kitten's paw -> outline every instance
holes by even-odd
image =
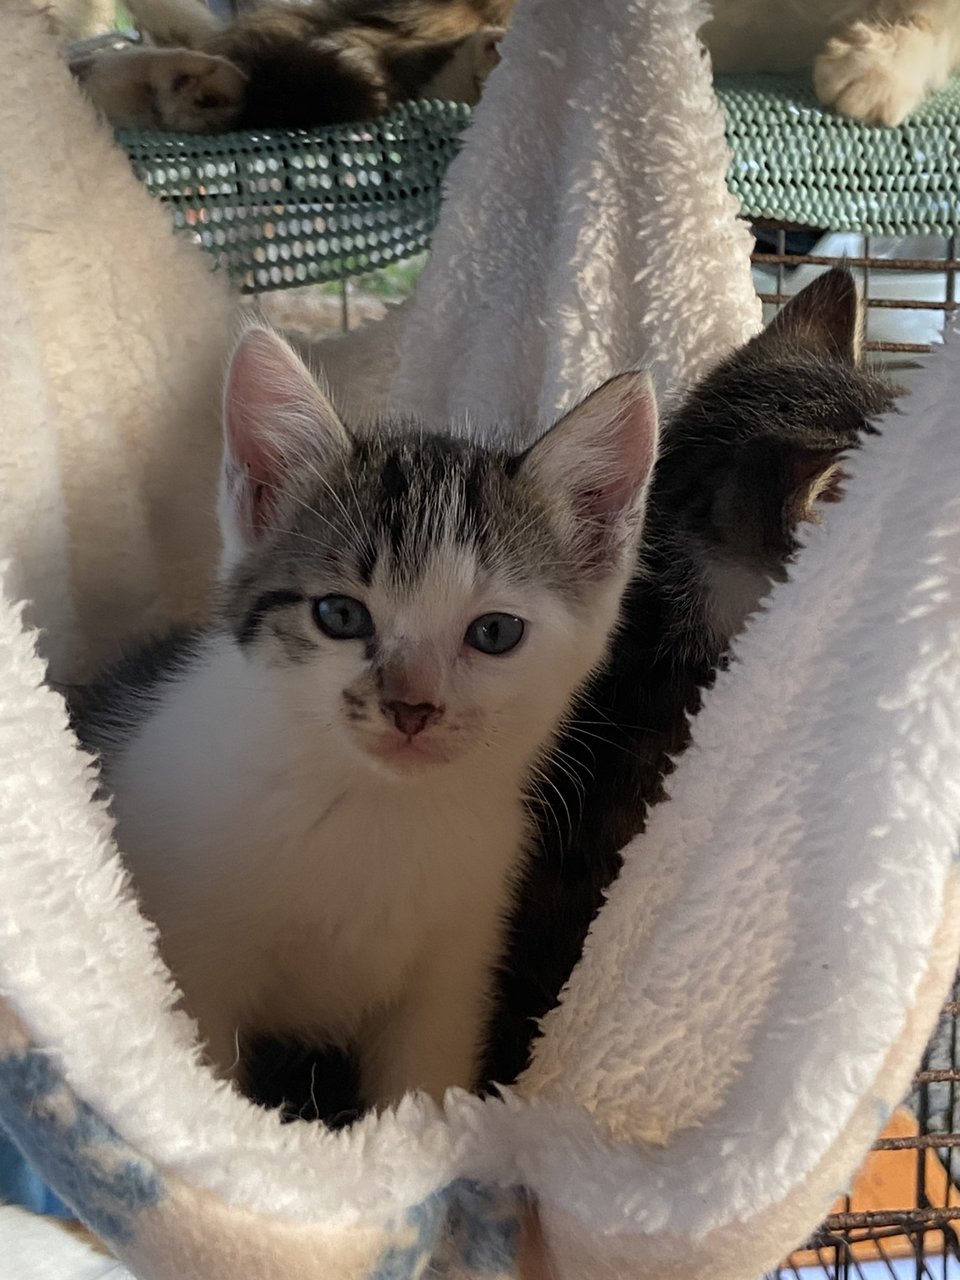
[[[444,100],[462,102],[472,106],[479,102],[484,83],[491,72],[500,62],[499,44],[506,32],[503,28],[485,27],[463,38],[458,47],[447,63],[425,88],[424,96]]]
[[[183,49],[164,51],[165,56],[154,61],[150,69],[150,81],[154,91],[154,100],[159,126],[166,130],[191,133],[218,133],[233,127],[241,117],[247,78],[234,64],[223,58]]]
[[[921,104],[929,90],[940,86],[944,78],[937,75],[935,41],[929,32],[907,24],[887,26],[858,22],[827,42],[814,67],[814,84],[819,99],[840,113],[870,123],[895,126]]]
[[[475,91],[478,101],[487,77],[501,60],[499,46],[506,32],[504,28],[494,27],[486,27],[468,37],[466,42],[471,50]]]
[[[182,49],[133,48],[125,50],[109,49],[71,61],[71,70],[90,98],[115,128],[156,129],[195,133],[220,132],[237,124],[243,105],[247,79],[239,69],[225,59]]]

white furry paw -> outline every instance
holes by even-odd
[[[239,69],[225,59],[182,49],[143,48],[109,49],[71,61],[71,70],[97,108],[115,128],[154,129],[196,133],[217,133],[235,126],[242,112],[247,79]]]
[[[154,101],[160,127],[166,130],[191,133],[218,133],[235,126],[241,115],[246,87],[246,77],[234,64],[223,58],[183,49],[176,49],[163,52],[152,64],[150,78],[154,91]]]
[[[939,86],[945,77],[937,73],[937,41],[930,32],[910,25],[881,26],[859,21],[828,42],[814,66],[814,84],[819,99],[840,113],[870,123],[892,126],[900,124],[906,116],[921,104],[929,90]]]

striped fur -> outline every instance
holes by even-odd
[[[497,44],[513,0],[317,0],[311,5],[266,3],[222,24],[195,0],[131,0],[130,7],[141,28],[165,48],[107,51],[79,61],[73,69],[97,104],[115,125],[213,133],[233,128],[314,127],[373,118],[405,99],[434,97],[476,103],[484,80],[498,60]]]

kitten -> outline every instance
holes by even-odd
[[[552,771],[537,808],[539,849],[529,863],[512,925],[485,1074],[492,1081],[511,1082],[526,1064],[535,1021],[551,1009],[579,956],[587,930],[621,864],[620,851],[644,826],[648,808],[666,798],[666,780],[690,736],[690,722],[736,634],[774,582],[784,579],[803,521],[817,520],[819,504],[839,498],[843,454],[858,445],[872,418],[892,406],[894,388],[860,365],[860,305],[852,276],[843,268],[822,275],[786,305],[770,326],[697,385],[665,424],[649,502],[641,569],[627,592],[623,621],[608,663],[583,692],[556,746]]]
[[[243,1077],[243,1047],[257,1033],[351,1047],[358,1055],[362,1097],[368,1105],[393,1103],[408,1089],[423,1088],[439,1100],[448,1086],[474,1086],[492,976],[528,836],[524,788],[578,688],[603,659],[635,558],[656,442],[655,411],[648,379],[631,373],[609,381],[518,457],[456,439],[388,429],[375,438],[353,439],[293,352],[270,331],[255,328],[242,339],[227,376],[219,515],[224,546],[218,616],[209,629],[173,635],[118,667],[89,692],[77,715],[79,736],[100,757],[104,789],[112,795],[119,846],[214,1066],[226,1076]]]
[[[317,0],[308,6],[268,2],[224,24],[194,0],[129,0],[142,28],[161,44],[186,46],[105,51],[73,62],[73,70],[94,102],[115,126],[213,134],[228,129],[316,127],[375,118],[405,99],[434,98],[476,104],[486,77],[499,60],[497,46],[513,0]]]
[[[717,72],[797,72],[811,69],[818,98],[841,113],[867,122],[891,126],[900,124],[932,92],[942,88],[960,64],[960,0],[713,0],[712,18],[701,31]]]

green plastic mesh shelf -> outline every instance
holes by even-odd
[[[190,228],[247,292],[351,277],[403,259],[426,247],[439,213],[444,175],[460,144],[470,110],[457,104],[417,102],[374,122],[308,131],[238,133],[204,137],[155,133],[119,134],[137,171],[152,192],[172,205],[176,225]],[[954,234],[960,227],[960,79],[930,101],[901,128],[881,129],[838,117],[819,105],[808,83],[790,77],[722,77],[718,83],[733,159],[728,180],[748,216],[835,230],[877,234]]]
[[[820,105],[808,83],[784,76],[720,77],[717,87],[727,116],[727,138],[734,155],[728,181],[749,216],[836,230],[889,235],[923,234],[952,235],[960,228],[960,78],[930,100],[901,127],[886,129],[840,118]]]
[[[456,104],[416,102],[375,121],[308,131],[263,131],[204,136],[138,132],[118,134],[137,172],[152,193],[172,205],[175,226],[189,228],[247,293],[346,278],[402,260],[426,247],[438,216],[444,175],[469,119],[469,109]]]

